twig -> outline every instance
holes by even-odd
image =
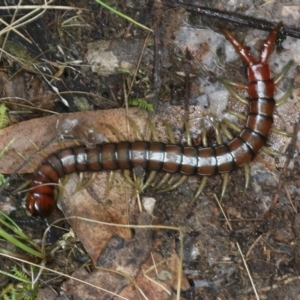
[[[154,26],[154,55],[153,78],[153,88],[151,94],[151,98],[154,109],[154,111],[156,111],[158,104],[159,95],[161,90],[162,82],[161,76],[162,68],[162,57],[163,49],[161,25],[162,15],[163,14],[162,7],[158,4],[160,3],[155,3],[153,6],[152,11],[153,9],[152,14],[154,18],[153,22]]]
[[[230,22],[263,30],[268,31],[272,30],[275,26],[275,22],[265,21],[267,20],[256,18],[250,17],[243,15],[238,14],[225,11],[222,11],[215,9],[207,7],[192,5],[188,5],[180,3],[175,3],[170,0],[163,0],[164,4],[169,7],[176,8],[183,8],[190,12],[194,12],[222,20],[230,21]],[[300,28],[291,28],[283,25],[281,31],[288,36],[294,37],[296,38],[300,38]]]
[[[287,196],[293,209],[295,213],[297,213],[297,209],[294,204],[291,198],[291,196],[288,189],[286,185],[284,185],[284,188]]]

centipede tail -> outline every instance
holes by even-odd
[[[279,23],[269,35],[262,48],[260,59],[256,62],[246,47],[227,30],[223,30],[224,34],[231,43],[247,66],[249,83],[246,87],[250,97],[249,104],[249,111],[244,128],[239,135],[228,143],[212,147],[202,148],[157,142],[138,141],[132,142],[123,141],[115,143],[98,144],[92,149],[81,146],[73,147],[56,152],[48,157],[34,174],[30,192],[27,197],[27,208],[33,216],[47,217],[55,206],[53,183],[57,183],[59,178],[74,172],[93,172],[113,170],[130,170],[136,166],[140,166],[148,171],[163,171],[171,173],[181,173],[189,176],[194,175],[209,176],[217,174],[227,173],[251,161],[260,149],[264,146],[273,123],[273,114],[275,106],[274,93],[275,84],[271,77],[270,68],[266,62],[271,53],[281,25]]]

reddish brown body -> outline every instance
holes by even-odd
[[[45,217],[49,215],[55,206],[54,191],[54,186],[48,183],[57,183],[60,177],[73,172],[95,172],[105,170],[130,169],[138,165],[147,170],[153,170],[190,175],[204,175],[208,176],[228,172],[251,161],[260,149],[264,146],[273,123],[273,114],[275,106],[274,96],[274,82],[270,77],[270,70],[266,61],[271,53],[280,28],[279,24],[269,35],[264,43],[259,61],[255,61],[245,46],[240,42],[227,30],[222,31],[248,66],[248,77],[250,82],[247,87],[250,98],[249,103],[249,111],[245,127],[239,135],[227,144],[209,148],[200,148],[194,147],[143,141],[100,144],[91,149],[81,146],[73,147],[56,152],[48,157],[34,174],[31,186],[32,190],[27,195],[27,208],[32,215],[36,216]]]

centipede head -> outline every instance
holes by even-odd
[[[27,210],[31,213],[32,216],[37,217],[45,218],[49,216],[51,214],[55,207],[55,203],[53,199],[53,197],[47,196],[49,195],[34,193],[35,192],[30,192],[27,197],[26,206]]]

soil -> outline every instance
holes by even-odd
[[[57,211],[50,219],[50,223],[63,216],[70,217],[75,215],[99,221],[118,224],[173,226],[183,231],[183,245],[177,230],[165,229],[146,230],[103,227],[98,233],[99,224],[92,228],[83,227],[81,219],[62,223],[63,229],[76,233],[70,238],[53,236],[49,248],[58,249],[47,263],[48,267],[112,291],[126,299],[144,299],[128,277],[135,278],[139,287],[149,299],[177,299],[178,265],[183,247],[180,299],[300,299],[300,218],[298,214],[300,199],[299,129],[300,105],[300,74],[299,39],[287,35],[270,57],[269,62],[272,72],[277,75],[292,58],[293,64],[285,78],[278,86],[275,97],[279,100],[294,80],[293,91],[285,103],[277,108],[274,117],[274,126],[286,132],[295,132],[294,138],[271,132],[267,144],[271,150],[280,152],[281,156],[271,156],[261,151],[250,165],[250,186],[245,190],[245,169],[241,168],[230,173],[228,185],[224,197],[220,200],[224,175],[218,175],[209,179],[199,198],[192,202],[193,196],[201,181],[200,177],[192,177],[173,191],[157,194],[151,186],[140,195],[155,199],[154,209],[145,216],[140,212],[132,188],[122,174],[118,174],[110,197],[105,199],[106,179],[98,175],[77,199],[71,193],[77,187],[71,182],[63,185],[66,192],[61,201],[63,212]],[[10,30],[1,60],[2,69],[0,73],[1,97],[7,106],[11,126],[2,131],[3,145],[18,133],[18,140],[39,133],[38,148],[53,151],[53,138],[59,137],[82,140],[77,132],[97,131],[101,120],[94,124],[94,111],[103,110],[99,115],[107,113],[105,120],[113,126],[117,126],[128,103],[146,111],[141,114],[129,113],[146,139],[150,127],[146,120],[150,119],[160,140],[171,141],[165,126],[171,126],[176,143],[187,144],[186,132],[188,127],[194,145],[203,145],[203,127],[207,132],[208,145],[213,146],[217,144],[214,126],[226,118],[242,128],[244,121],[229,112],[247,113],[247,107],[232,96],[218,79],[226,78],[232,81],[247,84],[246,67],[221,33],[221,27],[229,28],[250,50],[256,58],[268,32],[184,10],[183,4],[176,8],[150,1],[110,1],[111,6],[152,30],[144,29],[109,11],[94,1],[79,1],[69,0],[56,3],[73,9],[48,9],[37,19],[19,28],[26,38]],[[201,6],[274,22],[282,21],[285,26],[300,28],[299,7],[297,0],[269,2],[244,0],[240,1],[201,1]],[[52,277],[44,274],[40,281],[39,299],[58,299],[63,296],[75,299],[88,295],[89,299],[119,299],[102,291],[82,288],[78,283],[63,277]],[[11,212],[3,206],[10,201],[17,210],[12,213],[17,220],[25,218],[20,197],[12,194],[13,190],[31,177],[30,165],[21,166],[15,149],[10,163],[8,157],[0,168],[9,178],[11,186],[1,192],[1,210]],[[74,113],[83,114],[72,118],[81,121],[85,113],[85,123],[70,129],[66,134],[52,114],[59,114],[65,118],[65,113],[70,115]],[[26,141],[26,146],[18,151],[37,164],[43,159],[31,156],[39,152]],[[162,262],[161,271],[170,273],[172,278],[158,276],[151,268],[153,258]],[[45,228],[42,222],[41,231],[29,224],[23,229],[39,240]],[[167,289],[169,293],[144,277],[146,268],[150,268],[154,279]],[[1,16],[8,24],[12,22],[11,10],[0,10]],[[100,267],[123,272],[127,277],[114,274],[113,280]],[[31,123],[34,118],[40,118],[41,125]],[[118,130],[124,134],[126,125],[122,124]],[[156,181],[160,181],[164,174],[156,174]],[[7,286],[7,278],[3,278],[1,287]],[[199,5],[199,1],[189,1],[190,5]],[[5,258],[2,265],[13,264]],[[84,182],[88,181],[89,175],[84,174]],[[21,9],[20,16],[29,12]],[[238,94],[247,97],[242,89]],[[229,139],[222,135],[223,143]],[[178,176],[174,175],[171,180],[175,181]]]

